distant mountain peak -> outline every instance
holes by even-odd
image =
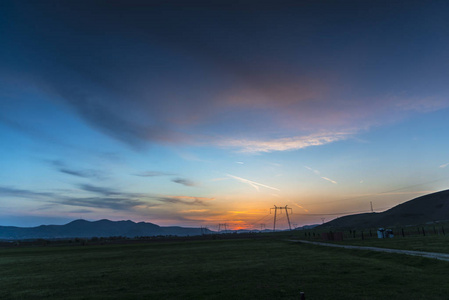
[[[66,224],[66,225],[70,224],[85,223],[90,223],[89,221],[82,219],[77,219],[75,220],[74,220]],[[46,225],[42,225],[40,226],[44,226]]]

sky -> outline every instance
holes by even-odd
[[[207,227],[215,231],[220,223],[235,229],[273,228],[274,206],[289,208],[292,226],[316,224],[349,214],[385,210],[416,197],[449,188],[449,3],[444,1],[79,1],[5,1],[0,6],[0,226],[35,226],[43,224],[64,224],[75,219],[97,220],[102,219],[143,221],[165,226]],[[277,228],[287,228],[285,210],[278,217]]]

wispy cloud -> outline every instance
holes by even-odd
[[[176,179],[172,179],[172,183],[173,182],[187,186],[192,187],[197,185],[196,183],[190,180],[183,178],[174,178]]]
[[[166,176],[170,176],[177,175],[174,173],[167,172],[155,171],[145,171],[147,172],[136,173],[132,175],[143,177],[149,177]]]
[[[186,210],[178,211],[181,213],[202,213],[210,211],[207,209],[188,209],[190,210]]]
[[[307,166],[305,166],[305,168],[311,171],[316,175],[320,177],[322,179],[330,182],[334,184],[338,184],[337,183],[336,181],[326,177],[322,176],[321,175],[320,171],[313,169]]]
[[[46,203],[46,209],[54,209],[54,205],[61,205],[85,208],[110,209],[120,211],[133,211],[137,209],[156,207],[161,207],[162,203],[169,204],[179,204],[191,206],[206,206],[208,202],[215,200],[215,198],[207,197],[183,196],[164,196],[148,194],[131,193],[107,187],[102,187],[86,184],[82,184],[77,186],[84,191],[99,195],[85,197],[74,195],[68,195],[65,193],[37,192],[25,189],[18,189],[11,187],[0,186],[0,196],[20,198],[35,200]],[[88,210],[79,209],[74,212],[85,213],[91,212]]]
[[[403,110],[410,110],[420,112],[425,112],[423,113],[435,111],[443,108],[447,108],[449,106],[449,102],[447,98],[430,97],[416,98],[410,98],[404,97],[406,98],[402,98],[392,99],[397,107]]]
[[[77,186],[82,190],[98,194],[105,196],[119,195],[123,195],[123,193],[116,190],[112,188],[105,187],[101,187],[88,184],[81,184]]]
[[[317,175],[320,175],[320,172],[317,170],[315,170],[307,166],[305,166],[305,168],[311,171]]]
[[[101,172],[96,170],[88,169],[80,170],[82,169],[75,169],[68,167],[67,166],[64,162],[58,160],[49,161],[49,163],[56,169],[60,172],[66,174],[79,177],[86,178],[95,178],[99,179],[103,177]]]
[[[308,210],[302,206],[296,203],[293,203],[295,206],[305,211],[305,212],[309,212],[309,210]]]
[[[337,184],[337,182],[333,180],[323,176],[319,177],[322,178],[322,179],[330,182],[334,184]]]
[[[449,164],[449,163],[446,163],[441,165],[440,164],[439,168],[446,168]]]
[[[88,209],[77,209],[69,211],[72,213],[76,213],[85,214],[93,213],[93,211]]]
[[[155,200],[157,200],[166,203],[178,204],[193,205],[206,205],[206,201],[209,201],[215,199],[213,198],[198,197],[186,196],[170,196],[166,197],[160,197]]]
[[[267,140],[257,140],[237,139],[220,141],[218,142],[219,146],[236,148],[243,152],[253,152],[251,153],[263,152],[284,151],[301,149],[313,146],[323,145],[338,141],[344,140],[353,135],[353,132],[330,132],[328,133],[314,134],[306,136],[301,136]]]
[[[0,186],[0,195],[5,196],[23,198],[34,198],[51,197],[55,196],[55,193],[47,192],[37,192],[26,189],[18,189],[10,187]]]
[[[230,178],[226,177],[221,177],[219,178],[214,178],[209,180],[213,182],[227,180]]]
[[[127,144],[136,150],[143,149],[147,142],[168,143],[183,142],[187,142],[188,138],[186,135],[182,135],[162,124],[141,124],[125,117],[123,113],[124,107],[117,109],[112,109],[110,105],[99,97],[95,97],[102,92],[97,91],[88,93],[75,90],[67,87],[65,83],[58,82],[54,87],[60,95],[89,126],[98,130],[111,137]],[[123,104],[123,100],[109,95],[110,100],[118,104]]]
[[[156,206],[157,204],[152,203],[141,200],[137,197],[127,197],[134,194],[121,193],[114,191],[110,191],[106,188],[101,188],[87,185],[83,185],[82,189],[104,195],[104,197],[82,197],[70,196],[48,192],[37,192],[29,190],[6,187],[0,187],[0,195],[13,197],[30,199],[42,201],[49,203],[82,207],[101,208],[105,208],[117,210],[129,210],[137,206]],[[148,196],[149,199],[152,196]]]
[[[258,191],[259,191],[259,187],[262,187],[278,191],[280,191],[280,189],[263,184],[253,181],[239,177],[233,175],[227,174],[225,174],[229,177],[239,181],[247,184],[251,186],[257,190]]]
[[[146,202],[136,199],[109,197],[89,197],[85,198],[73,197],[54,199],[53,202],[60,204],[72,206],[76,206],[96,208],[103,208],[117,210],[130,210],[135,207],[140,206],[154,206],[157,204],[150,204]]]

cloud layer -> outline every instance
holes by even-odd
[[[201,1],[197,9],[177,11],[177,3],[167,3],[161,6],[143,5],[134,6],[119,0],[113,7],[95,2],[68,3],[54,6],[50,3],[30,3],[26,14],[18,14],[15,23],[23,26],[10,26],[4,37],[15,37],[4,43],[3,53],[10,58],[5,70],[26,78],[48,95],[58,99],[92,128],[137,150],[149,144],[215,146],[229,147],[244,152],[265,152],[293,150],[340,141],[380,123],[392,122],[413,113],[422,113],[449,107],[447,89],[441,80],[448,70],[437,62],[446,57],[434,51],[446,37],[439,29],[446,23],[439,10],[429,6],[421,7],[392,5],[388,14],[381,5],[372,3],[369,10],[354,2],[351,10],[341,10],[338,4],[257,3],[240,3],[231,11],[219,9],[212,3]],[[433,13],[433,25],[414,18],[416,11]],[[420,43],[420,51],[415,50],[420,30],[426,30],[427,41]],[[405,70],[401,58],[412,55],[417,67],[410,65]],[[396,25],[395,12],[401,14],[404,27]],[[306,16],[320,15],[318,23]],[[63,169],[75,176],[86,174]],[[379,22],[371,15],[378,15],[384,22]]]

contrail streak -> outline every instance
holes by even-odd
[[[281,191],[277,188],[273,187],[259,183],[246,179],[232,175],[228,174],[226,174],[227,176],[237,180],[241,182],[246,183],[250,185],[256,189],[257,190],[259,190],[259,187],[263,187],[274,190],[279,191]]]

